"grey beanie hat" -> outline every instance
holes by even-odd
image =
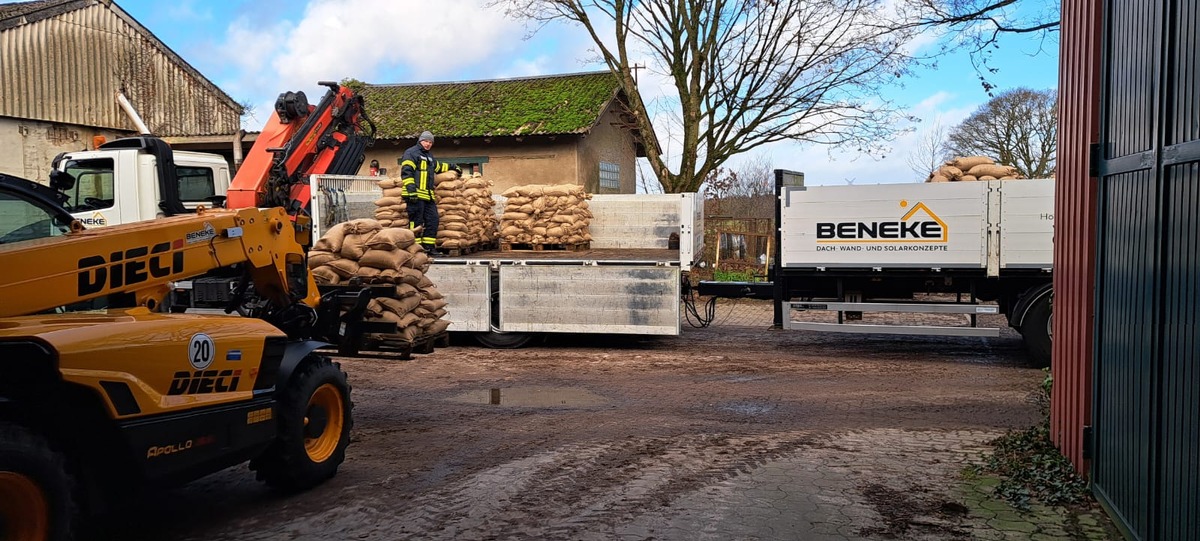
[[[434,142],[434,135],[429,131],[424,131],[419,135],[418,141],[427,141]]]

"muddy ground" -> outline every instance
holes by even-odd
[[[918,520],[904,510],[915,506],[945,523],[962,511],[954,496],[961,465],[1005,429],[1034,424],[1040,415],[1031,397],[1045,374],[1029,366],[1019,336],[1006,328],[999,338],[922,338],[827,335],[733,325],[685,328],[680,337],[560,336],[534,347],[490,351],[456,338],[451,346],[410,360],[339,359],[353,385],[355,426],[346,461],[335,479],[307,493],[281,496],[259,485],[243,465],[145,500],[88,535],[100,539],[400,539],[623,538],[636,539],[809,538],[796,532],[755,531],[755,520],[743,520],[745,532],[722,531],[724,521],[704,516],[705,494],[745,494],[772,468],[821,476],[822,465],[834,461],[856,480],[831,481],[828,490],[855,492],[817,501],[813,514],[845,500],[864,512],[831,538],[907,538]],[[927,528],[919,538],[965,539],[970,531],[945,525]],[[728,508],[754,508],[735,501]],[[696,522],[708,529],[688,531]],[[787,482],[806,484],[802,475]]]

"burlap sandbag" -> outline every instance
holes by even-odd
[[[377,186],[383,189],[389,189],[394,188],[400,186],[401,182],[400,179],[388,178],[376,182]]]
[[[951,180],[946,177],[939,175],[932,175],[926,182],[948,182]]]
[[[404,283],[414,286],[419,289],[422,287],[422,282],[427,280],[423,272],[406,266],[398,269],[399,273],[398,279],[400,283]]]
[[[359,270],[359,265],[355,260],[345,259],[337,259],[322,267],[331,269],[338,274],[338,276],[344,280],[355,276]]]
[[[405,249],[412,245],[415,241],[415,236],[412,230],[400,228],[386,228],[377,233],[367,244],[368,249],[390,249],[394,248]]]
[[[354,234],[365,234],[377,232],[382,228],[377,221],[364,218],[349,221],[344,223],[343,227],[345,234],[349,235]]]
[[[400,205],[405,203],[402,197],[389,197],[385,196],[378,199],[373,203],[378,207],[387,207]]]
[[[423,300],[419,303],[422,307],[431,312],[431,313],[446,307],[447,303],[445,299],[427,299]]]
[[[960,168],[953,166],[941,166],[935,173],[935,175],[942,176],[948,179],[953,179],[960,178],[965,173]]]
[[[973,175],[962,175],[964,176],[960,178],[960,181],[975,181],[979,179]]]
[[[339,253],[343,258],[347,258],[353,260],[358,260],[366,250],[366,244],[372,239],[375,234],[374,232],[360,234],[347,234],[343,240],[341,249]],[[377,223],[373,219],[372,222]]]
[[[978,165],[989,164],[993,164],[994,160],[985,156],[970,156],[966,157],[956,157],[947,164],[958,168],[965,173],[969,171],[974,167]]]
[[[403,266],[411,259],[412,255],[404,250],[392,249],[386,250],[374,249],[370,249],[365,251],[363,256],[358,260],[359,266],[371,267],[382,270],[393,269],[397,269]]]
[[[992,176],[984,175],[985,176],[980,176],[978,180],[980,181],[997,180],[997,178]]]
[[[395,187],[393,188],[387,188],[382,191],[383,198],[401,198],[406,197],[407,193],[404,188],[400,187]]]
[[[382,304],[376,299],[370,299],[364,309],[364,315],[370,318],[378,318],[382,317],[386,310]]]
[[[411,258],[405,263],[405,267],[416,269],[422,269],[422,267],[427,267],[430,261],[428,254],[422,251],[417,253],[411,254]],[[423,269],[422,272],[426,272]]]
[[[420,306],[422,302],[420,296],[410,296],[398,299],[392,298],[380,298],[378,299],[385,309],[396,314],[403,315],[412,312]]]
[[[421,295],[426,299],[433,300],[439,299],[443,299],[445,297],[435,287],[431,287],[420,291]]]
[[[450,326],[451,322],[447,320],[437,319],[425,329],[426,334],[431,335],[436,335],[446,331],[449,326]]]
[[[314,244],[313,249],[323,251],[334,253],[340,252],[342,246],[345,233],[343,227],[339,226],[335,226],[331,228]]]
[[[340,255],[331,252],[313,249],[309,251],[307,262],[309,269],[314,269],[330,262],[338,258]]]
[[[381,275],[381,269],[373,267],[365,266],[360,263],[356,276],[360,278],[365,278],[368,283],[374,283],[378,280],[373,280]]]
[[[968,174],[972,175],[978,178],[985,176],[989,176],[994,178],[998,178],[1002,176],[1007,176],[1015,173],[1015,169],[1009,166],[994,164],[981,164],[973,167],[969,170]]]
[[[420,321],[420,317],[410,312],[399,317],[399,321],[397,323],[398,328],[402,329],[416,326],[419,321]]]
[[[341,278],[335,270],[327,266],[321,266],[310,271],[315,281],[319,284],[335,285],[341,282]]]
[[[397,298],[401,298],[423,294],[413,285],[402,283],[395,285],[395,291],[394,296]]]

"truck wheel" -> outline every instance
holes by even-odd
[[[303,361],[282,392],[276,407],[278,435],[273,443],[263,454],[251,461],[250,468],[257,471],[257,478],[271,487],[286,490],[300,490],[312,487],[332,477],[344,459],[352,423],[352,405],[347,377],[338,365],[321,355],[310,355]]]
[[[526,333],[510,333],[482,332],[475,335],[476,340],[485,347],[496,349],[514,349],[522,347],[532,340],[533,335]]]
[[[1052,338],[1052,307],[1050,295],[1045,295],[1031,306],[1027,312],[1020,330],[1027,348],[1031,356],[1031,363],[1036,367],[1040,368],[1050,366],[1051,362]]]
[[[64,457],[51,449],[46,441],[22,427],[0,422],[0,539],[25,541],[64,540],[71,539],[76,510],[71,490],[72,481],[66,470]]]

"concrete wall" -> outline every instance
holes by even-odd
[[[48,175],[53,158],[61,152],[93,149],[93,136],[102,135],[110,141],[119,137],[131,135],[131,133],[82,126],[12,118],[13,117],[0,117],[0,172],[44,183],[48,183]]]
[[[579,146],[580,182],[589,193],[618,193],[631,194],[636,192],[636,150],[629,130],[621,127],[622,123],[615,111],[614,101],[601,117],[596,126],[581,141]],[[616,164],[620,167],[620,189],[601,189],[599,183],[599,166],[601,161]]]
[[[512,137],[475,138],[438,137],[431,153],[440,160],[453,160],[457,158],[486,157],[482,173],[484,177],[494,182],[494,192],[499,193],[510,187],[529,184],[567,184],[582,185],[590,193],[636,193],[636,152],[630,132],[613,125],[619,120],[609,107],[593,130],[587,135],[571,135],[526,137],[519,141]],[[370,160],[377,160],[382,168],[387,168],[387,176],[399,177],[399,159],[405,150],[416,142],[411,140],[380,140],[366,150],[366,157],[358,175],[368,175]],[[599,165],[601,161],[618,164],[620,168],[620,190],[599,190]]]

